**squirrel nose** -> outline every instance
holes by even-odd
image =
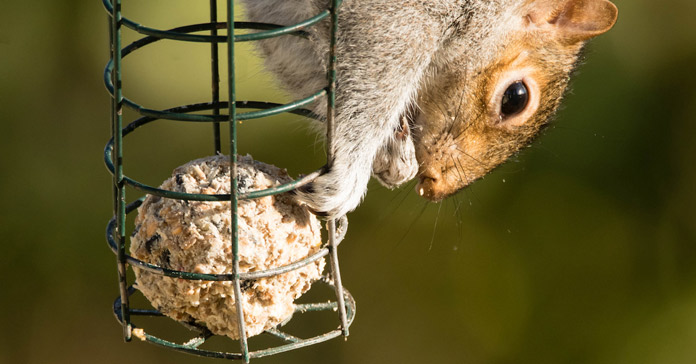
[[[424,198],[434,202],[439,201],[445,198],[448,194],[442,181],[441,175],[436,173],[422,173],[419,177],[419,182],[416,186],[416,190],[419,195]]]

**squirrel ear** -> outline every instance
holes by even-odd
[[[607,0],[552,0],[550,1],[535,1],[531,11],[528,16],[529,21],[538,27],[547,28],[551,27],[561,36],[574,42],[583,41],[604,33],[613,27],[617,19],[618,9],[613,3]]]

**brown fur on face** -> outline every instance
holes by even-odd
[[[420,195],[430,200],[437,201],[453,194],[484,175],[529,144],[554,114],[567,87],[569,79],[585,40],[610,29],[616,19],[616,9],[609,1],[570,0],[544,2],[542,6],[531,0],[523,22],[527,30],[507,35],[509,47],[499,50],[491,64],[472,69],[465,59],[455,60],[439,70],[422,88],[417,101],[419,112],[414,120],[413,129],[420,181],[416,189]],[[500,104],[501,91],[516,80],[523,80],[531,96],[526,109],[517,116],[501,117]]]

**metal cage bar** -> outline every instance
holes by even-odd
[[[328,82],[327,109],[327,156],[329,167],[333,164],[334,156],[333,142],[335,133],[335,115],[336,93],[336,79],[337,73],[336,69],[337,57],[336,53],[338,25],[338,14],[339,0],[332,0],[330,11],[331,15],[330,47],[329,52]],[[342,331],[345,338],[349,335],[345,304],[343,293],[343,289],[338,260],[338,243],[336,240],[336,220],[330,220],[327,225],[329,233],[328,233],[331,268],[338,304],[338,308]]]
[[[243,354],[199,349],[212,335],[203,329],[197,336],[182,344],[179,344],[153,336],[134,326],[134,336],[140,339],[156,345],[186,353],[206,357],[224,359],[243,360]],[[309,338],[303,339],[281,331],[277,329],[270,329],[263,333],[284,340],[284,345],[248,352],[249,359],[265,357],[301,348],[330,340],[343,335],[342,330],[335,330]],[[303,314],[309,312],[336,311],[338,307],[338,302],[324,302],[309,304],[296,304],[294,314]],[[355,316],[355,301],[348,291],[343,290],[347,309],[348,325],[352,323]],[[161,313],[155,310],[131,310],[131,315],[139,316],[162,317]],[[113,308],[115,316],[120,320],[121,302],[120,296],[114,303]],[[133,294],[136,290],[130,286],[128,293]],[[328,284],[325,279],[324,283]]]
[[[335,249],[343,240],[347,231],[348,219],[344,216],[338,220],[334,235],[334,248],[330,249],[330,244],[317,252],[298,261],[282,266],[261,271],[239,273],[240,280],[253,280],[277,275],[301,268],[315,261],[332,253]],[[194,280],[219,281],[230,281],[234,279],[235,274],[212,274],[188,272],[166,268],[137,259],[125,253],[124,258],[127,263],[145,271],[169,277],[176,278]],[[117,254],[119,249],[117,241],[114,238],[115,218],[112,218],[107,225],[106,234],[107,241],[112,251]],[[126,206],[126,213],[130,213],[139,207],[145,198],[141,198]]]
[[[215,117],[220,115],[220,108],[219,104],[220,100],[220,83],[219,60],[219,48],[217,42],[211,42],[211,92],[212,104],[216,105],[213,109],[213,116]],[[210,0],[210,9],[211,37],[217,38],[218,34],[217,21],[218,16],[217,1],[215,0]],[[214,149],[216,154],[221,153],[221,131],[219,122],[214,122],[213,127]]]
[[[239,271],[239,253],[237,207],[239,201],[283,193],[304,185],[320,175],[323,167],[298,180],[271,188],[240,194],[237,188],[237,122],[288,112],[316,119],[320,118],[302,107],[325,97],[327,101],[327,167],[334,162],[333,148],[336,90],[336,46],[338,26],[338,8],[343,0],[332,0],[327,9],[299,23],[287,26],[234,21],[234,0],[227,0],[226,22],[218,22],[218,9],[216,0],[210,0],[210,22],[183,26],[167,30],[150,28],[124,17],[121,11],[122,0],[102,0],[110,21],[110,49],[111,57],[104,70],[104,83],[111,97],[111,120],[112,138],[108,141],[104,151],[105,164],[113,176],[114,215],[107,225],[106,236],[109,247],[116,254],[120,295],[114,303],[114,314],[123,327],[124,339],[129,342],[134,336],[157,345],[201,356],[248,361],[252,358],[267,356],[319,343],[342,335],[348,336],[348,329],[355,316],[355,303],[348,291],[343,288],[339,267],[337,249],[347,230],[347,218],[327,221],[328,243],[317,253],[281,267],[261,271],[244,273]],[[148,194],[183,200],[216,201],[231,201],[233,266],[231,274],[208,274],[172,270],[135,259],[126,253],[125,223],[127,214],[133,212],[143,201],[144,197],[127,204],[125,186],[130,186]],[[221,123],[228,123],[230,141],[231,193],[219,195],[186,194],[152,187],[127,177],[123,170],[123,138],[143,126],[162,119],[167,120],[212,123],[214,151],[220,153]],[[136,290],[127,281],[127,264],[163,276],[209,281],[229,281],[233,282],[239,327],[239,353],[211,351],[199,348],[213,334],[201,327],[200,334],[185,343],[177,344],[151,335],[131,323],[131,316],[164,316],[156,310],[130,308],[129,298]],[[308,33],[304,29],[326,19],[330,22],[330,44],[327,87],[304,99],[284,104],[265,102],[236,100],[235,67],[235,42],[251,41],[286,35],[306,37]],[[245,331],[243,299],[240,282],[274,276],[300,268],[326,256],[330,259],[330,279],[327,275],[323,281],[333,288],[336,296],[336,302],[296,305],[295,313],[328,310],[338,311],[340,328],[315,337],[304,339],[274,328],[266,333],[282,340],[283,345],[250,352]],[[122,90],[122,59],[138,49],[163,39],[191,42],[207,42],[211,44],[211,102],[194,104],[162,110],[146,108],[125,97]],[[227,45],[228,89],[229,101],[220,101],[220,54],[218,45],[225,41]],[[124,47],[121,43],[123,26],[146,36]],[[143,116],[123,127],[123,107],[133,110]],[[235,34],[235,29],[252,29],[258,32],[246,34]],[[237,108],[258,110],[238,113]],[[191,114],[210,109],[211,114]],[[225,29],[227,34],[221,36],[218,31]],[[206,31],[210,34],[191,34]]]
[[[242,355],[242,359],[245,363],[249,363],[249,352],[244,319],[244,298],[241,293],[239,270],[238,214],[237,148],[237,127],[236,100],[235,48],[234,35],[234,0],[227,0],[227,23],[228,27],[227,31],[228,35],[227,46],[228,83],[230,103],[229,106],[230,170],[231,190],[230,197],[231,205],[230,209],[231,217],[231,224],[234,284],[235,303],[236,307],[238,324],[239,339]]]
[[[265,30],[260,32],[250,34],[234,35],[234,42],[254,41],[292,34],[304,36],[302,29],[312,26],[332,15],[330,10],[325,10],[314,16],[293,25],[287,26],[283,26],[271,24],[248,22],[237,22],[236,29],[248,29]],[[127,27],[141,34],[152,36],[156,38],[195,42],[228,42],[228,36],[209,35],[211,36],[183,33],[176,30],[163,30],[150,28],[122,16],[121,22]],[[112,13],[113,9],[112,0],[101,0],[107,12]],[[220,28],[230,28],[224,23],[219,23]],[[338,0],[339,6],[343,0]]]
[[[114,69],[111,75],[112,84],[116,86],[112,99],[112,134],[116,144],[113,150],[112,159],[115,163],[113,176],[114,196],[114,214],[116,221],[115,235],[118,242],[117,259],[117,265],[119,288],[122,301],[121,313],[124,318],[123,322],[124,340],[130,342],[132,335],[132,329],[129,316],[129,305],[127,293],[126,259],[125,244],[125,201],[126,197],[122,162],[123,158],[122,143],[123,135],[121,131],[123,122],[122,115],[122,98],[121,56],[121,0],[114,0],[111,17],[110,36],[111,55],[114,65]]]

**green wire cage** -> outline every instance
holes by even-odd
[[[239,121],[261,118],[282,113],[291,113],[312,118],[318,117],[302,107],[325,97],[327,101],[327,167],[334,157],[330,154],[333,137],[336,73],[336,60],[335,47],[340,0],[330,0],[327,9],[304,21],[290,26],[234,21],[234,0],[226,0],[226,21],[218,22],[218,6],[216,0],[210,0],[210,21],[206,23],[186,25],[166,30],[150,28],[122,16],[122,0],[101,0],[109,16],[111,57],[104,71],[104,82],[112,99],[111,114],[112,137],[105,146],[104,155],[106,166],[113,176],[114,215],[107,225],[106,236],[109,247],[117,257],[120,295],[113,304],[114,315],[122,326],[125,341],[131,341],[133,336],[157,345],[199,356],[248,361],[252,358],[263,357],[323,342],[339,336],[346,337],[355,314],[355,303],[348,291],[342,287],[337,251],[337,247],[345,235],[347,227],[347,219],[330,220],[326,224],[328,239],[317,253],[287,265],[269,270],[243,273],[239,271],[237,203],[241,200],[258,198],[287,192],[302,186],[318,176],[323,168],[292,182],[272,188],[239,194],[237,186],[237,125]],[[235,299],[240,336],[238,351],[216,351],[200,348],[213,335],[204,327],[195,328],[194,337],[182,343],[155,336],[133,322],[134,317],[163,317],[157,310],[131,307],[130,297],[138,291],[128,283],[127,270],[128,265],[163,276],[192,280],[233,282],[235,297],[241,297],[241,285],[246,281],[279,275],[303,267],[327,255],[330,261],[330,271],[322,280],[335,291],[335,301],[295,305],[295,314],[313,311],[337,311],[339,328],[310,338],[301,338],[282,331],[280,326],[263,332],[281,340],[281,344],[250,352],[245,328],[243,299]],[[173,270],[136,259],[126,253],[126,216],[142,204],[144,196],[129,202],[126,197],[126,186],[148,194],[174,199],[198,201],[231,201],[233,274],[210,274]],[[217,153],[221,153],[221,123],[229,123],[231,179],[231,193],[216,195],[182,193],[153,187],[124,175],[123,139],[143,126],[163,120],[212,124],[214,149]],[[304,29],[323,21],[330,22],[331,40],[326,87],[304,99],[285,104],[256,101],[241,101],[236,99],[235,80],[235,43],[253,41],[282,36],[307,37]],[[141,48],[165,39],[183,42],[209,43],[211,62],[211,101],[158,110],[145,107],[122,95],[122,59]],[[220,73],[221,59],[226,60],[229,75],[227,81],[229,101],[220,100]],[[125,29],[144,36],[122,47],[122,33]],[[123,108],[134,110],[140,116],[124,126]],[[219,52],[220,42],[227,45],[226,57]]]

